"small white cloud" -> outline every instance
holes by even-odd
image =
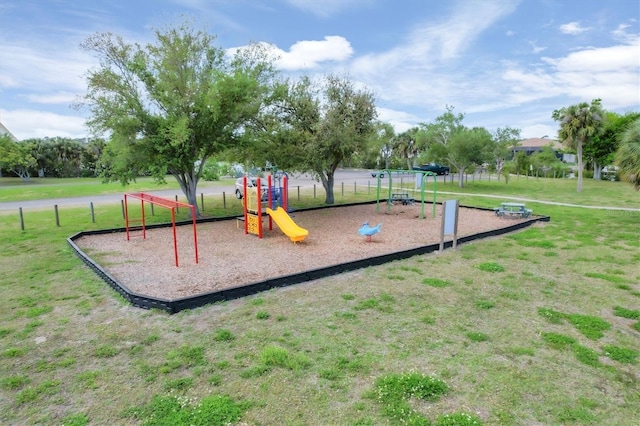
[[[620,24],[615,30],[611,31],[612,36],[617,40],[627,43],[632,43],[639,38],[639,34],[630,34],[625,30],[632,25],[626,24]]]
[[[27,95],[26,97],[29,101],[33,103],[48,104],[52,104],[69,105],[76,101],[79,95],[74,93],[68,92],[56,92],[58,93],[42,94],[37,94]]]
[[[510,37],[515,35],[516,33],[515,31],[509,30],[504,34],[509,37]]]
[[[581,27],[579,22],[574,22],[576,21],[561,25],[559,28],[562,33],[566,34],[575,35],[580,34],[586,31],[590,30],[590,27]]]
[[[277,66],[282,69],[287,70],[312,69],[324,62],[339,62],[349,59],[353,53],[353,49],[350,43],[344,37],[338,36],[327,36],[322,40],[300,41],[291,46],[288,52],[276,48],[276,53],[279,58],[277,62]]]
[[[371,3],[373,0],[287,0],[292,6],[302,10],[307,11],[322,17],[327,17],[346,9],[356,7],[360,7],[364,4]]]
[[[536,41],[530,41],[529,43],[532,47],[532,52],[533,54],[537,54],[547,49],[547,47],[545,47],[537,46]]]

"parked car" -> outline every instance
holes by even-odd
[[[235,194],[237,199],[242,199],[244,192],[244,177],[236,179],[236,185]],[[257,187],[257,177],[247,177],[247,188],[253,188]],[[265,180],[261,179],[260,185],[262,190],[262,197],[261,197],[263,201],[267,199],[267,185],[265,185]]]
[[[438,175],[449,175],[450,171],[450,167],[442,165],[438,163],[430,163],[428,164],[424,164],[413,168],[413,170],[420,171],[425,171],[434,173]]]

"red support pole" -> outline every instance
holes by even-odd
[[[256,186],[257,206],[258,228],[258,237],[261,238],[263,237],[262,214],[262,211],[261,206],[262,208],[261,192],[261,188],[260,177],[256,178]]]
[[[272,185],[272,175],[268,175],[268,208],[274,208],[275,201],[273,197],[276,194]],[[272,218],[269,214],[269,231],[273,230],[273,227]]]
[[[288,212],[288,178],[285,174],[283,177],[283,186],[281,191],[282,203],[283,209]]]
[[[173,236],[174,245],[175,263],[176,267],[178,267],[178,260],[177,239],[176,231],[175,216],[175,209],[173,206],[171,209],[172,220]]]
[[[198,252],[197,233],[196,222],[196,218],[195,207],[191,205],[191,211],[193,226],[194,243],[195,251],[195,263],[198,264],[199,260]]]

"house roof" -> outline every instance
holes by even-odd
[[[558,141],[553,139],[541,138],[529,138],[521,141],[519,147],[521,150],[532,149],[540,149],[550,144],[556,151],[563,148],[562,144]]]

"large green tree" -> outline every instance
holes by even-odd
[[[372,133],[367,143],[367,164],[375,164],[375,167],[380,168],[389,169],[390,167],[391,159],[394,153],[393,147],[393,143],[395,136],[395,130],[391,124],[378,121],[375,125],[375,129]]]
[[[493,161],[494,159],[499,181],[503,168],[507,160],[511,157],[515,159],[515,148],[519,145],[521,138],[521,130],[507,126],[503,128],[498,128],[494,133],[493,138],[494,142]]]
[[[221,47],[214,46],[215,37],[185,22],[178,25],[155,30],[155,41],[145,46],[126,42],[122,37],[108,33],[99,33],[91,36],[80,46],[97,57],[100,66],[88,71],[85,101],[92,113],[88,125],[98,133],[110,135],[102,156],[104,178],[128,183],[142,173],[149,173],[161,182],[168,173],[177,180],[189,203],[197,207],[197,185],[207,158],[243,142],[243,129],[259,112],[270,89],[269,84],[275,73],[267,51],[259,45],[239,50],[232,57]]]
[[[473,165],[480,165],[493,159],[494,143],[491,135],[486,129],[477,127],[472,129],[466,128],[460,129],[451,135],[447,144],[444,154],[446,161],[458,171],[458,184],[461,189],[464,185],[464,175],[466,170]]]
[[[618,172],[623,179],[633,184],[636,190],[640,190],[640,119],[637,119],[631,123],[621,136],[619,148],[615,155],[615,161],[619,168]]]
[[[602,134],[593,137],[590,144],[584,147],[584,155],[592,165],[594,173],[593,179],[601,179],[601,173],[602,167],[613,163],[615,154],[619,146],[619,142],[624,132],[629,126],[633,122],[640,117],[640,113],[636,112],[629,112],[623,115],[612,112],[606,112],[605,117],[606,118]]]
[[[407,170],[411,170],[417,160],[420,150],[420,142],[418,137],[420,130],[418,127],[414,127],[403,132],[396,136],[393,141],[393,149],[395,152],[397,157],[403,161],[407,165]]]
[[[325,191],[325,204],[334,204],[334,178],[336,169],[344,162],[359,152],[365,151],[367,142],[375,128],[377,114],[372,93],[365,89],[357,89],[352,81],[346,77],[328,75],[320,82],[314,82],[307,75],[296,81],[290,81],[279,88],[278,101],[260,120],[260,128],[256,130],[257,137],[262,141],[262,150],[282,169],[311,173],[321,182]]]
[[[576,149],[578,164],[578,176],[577,191],[581,193],[583,186],[583,147],[591,142],[594,137],[601,134],[604,129],[604,123],[605,113],[601,105],[601,99],[593,99],[590,104],[584,102],[574,105],[556,110],[552,114],[552,118],[560,123],[559,137],[571,147]]]
[[[0,135],[0,168],[13,171],[15,173],[24,181],[30,181],[30,169],[37,165],[36,160],[31,154],[31,148],[30,144],[21,142],[14,141],[9,135]]]

